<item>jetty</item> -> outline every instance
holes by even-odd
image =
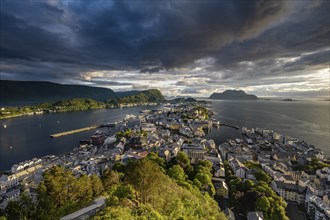
[[[93,125],[91,126],[82,128],[73,130],[71,130],[59,133],[53,134],[50,135],[50,138],[55,138],[68,135],[81,132],[91,130],[99,127],[99,125]]]
[[[238,130],[240,128],[238,126],[232,125],[221,123],[220,126],[225,126],[233,128]]]

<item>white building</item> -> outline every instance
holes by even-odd
[[[11,167],[11,171],[12,173],[16,173],[21,171],[25,169],[36,165],[41,163],[42,161],[42,160],[38,158],[34,158],[31,160],[25,161],[18,164],[16,164]]]
[[[204,159],[205,155],[206,155],[206,151],[203,147],[199,145],[189,144],[183,144],[182,148],[181,148],[183,152],[187,154],[188,156],[189,157],[193,159]]]
[[[272,181],[271,186],[272,189],[276,192],[283,198],[287,201],[295,202],[299,204],[303,204],[305,199],[305,193],[306,187],[301,187],[297,184],[292,184],[279,181]]]
[[[235,158],[230,158],[228,161],[230,166],[237,177],[244,179],[246,178],[246,173],[248,169],[246,166],[237,159]]]
[[[322,199],[315,195],[311,195],[313,196],[306,196],[306,200],[305,203],[307,211],[308,216],[313,219],[320,220],[330,220],[330,206],[323,202]]]

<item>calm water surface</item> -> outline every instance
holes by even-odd
[[[21,161],[50,154],[62,154],[70,151],[79,144],[79,140],[87,138],[95,132],[95,130],[88,131],[53,139],[49,138],[50,134],[88,126],[91,125],[117,121],[122,119],[128,114],[138,114],[140,110],[156,108],[158,107],[134,107],[136,108],[114,109],[107,109],[79,112],[70,112],[23,117],[4,120],[0,120],[0,170],[8,170],[12,165]],[[298,101],[294,102],[272,101],[216,101],[212,100],[213,109],[218,120],[224,123],[235,125],[249,127],[259,127],[267,129],[272,129],[277,132],[301,139],[320,148],[325,152],[327,156],[330,156],[329,135],[330,130],[329,123],[329,102],[313,101]],[[234,138],[240,136],[240,131],[226,127],[212,128],[207,137],[214,139],[218,145],[229,138]]]
[[[303,140],[310,144],[312,144],[316,147],[322,149],[326,156],[330,156],[330,128],[329,124],[330,102],[322,101],[295,101],[291,102],[279,101],[267,101],[263,100],[253,101],[216,101],[212,100],[213,110],[217,119],[224,123],[235,125],[242,127],[254,128],[257,127],[267,129],[271,129],[276,132]],[[217,143],[221,143],[227,139],[240,135],[240,131],[226,127],[222,127],[218,128],[213,128],[207,137],[215,139]]]

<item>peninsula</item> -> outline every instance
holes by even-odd
[[[246,94],[243,90],[227,90],[221,93],[212,93],[210,97],[209,97],[210,99],[227,100],[258,100],[258,97],[255,95],[250,94]]]

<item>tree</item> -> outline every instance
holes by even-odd
[[[98,220],[108,219],[117,220],[129,219],[133,219],[133,216],[131,215],[131,211],[129,208],[123,207],[108,207],[104,209],[104,210],[100,212],[98,216],[94,217],[93,218],[93,219]]]
[[[99,196],[104,190],[103,184],[101,179],[97,175],[93,174],[95,175],[90,176],[90,179],[92,187],[93,193],[93,197]]]
[[[86,205],[92,200],[92,193],[93,195],[90,179],[88,176],[84,175],[77,179],[72,172],[60,166],[54,166],[48,170],[43,174],[44,178],[39,185],[37,189],[38,206],[37,209],[38,218],[45,219],[54,219],[69,213],[76,209]]]
[[[93,198],[93,192],[92,185],[90,180],[92,180],[86,175],[81,175],[76,182],[76,191],[78,200],[77,203],[82,205],[78,205],[80,206],[84,205],[90,202]]]
[[[19,205],[20,205],[22,212],[23,213],[20,215],[24,217],[22,218],[33,219],[36,211],[36,208],[31,198],[26,191],[23,191],[20,197]]]
[[[201,184],[201,188],[199,189],[204,190],[205,190],[211,195],[209,196],[214,196],[215,194],[215,189],[211,179],[207,174],[203,173],[197,173],[196,177],[194,178],[197,179]]]
[[[160,167],[165,167],[165,160],[162,158],[158,156],[160,155],[156,154],[158,153],[152,152],[150,153],[149,153],[147,157],[151,160],[158,164]]]
[[[190,165],[190,160],[186,154],[184,152],[180,151],[177,154],[176,159],[177,163],[181,165],[184,169],[185,168]]]
[[[121,162],[115,162],[113,167],[112,168],[113,170],[118,172],[123,173],[125,172],[125,165]]]
[[[212,163],[210,161],[206,160],[198,160],[197,165],[197,170],[198,172],[198,168],[204,167],[205,168],[210,172],[212,169]]]
[[[255,203],[255,208],[257,211],[261,211],[266,212],[268,211],[270,207],[270,203],[267,197],[266,196],[262,196],[258,198]]]
[[[254,175],[257,181],[262,181],[267,182],[267,183],[271,181],[271,179],[265,172],[261,170],[257,170]]]
[[[108,170],[105,170],[101,177],[102,182],[105,190],[109,189],[112,186],[119,183],[120,181],[120,175],[117,171],[113,170],[106,169]]]
[[[8,218],[11,219],[20,219],[21,215],[21,208],[19,202],[15,201],[10,201],[7,206],[5,210],[5,212]]]
[[[132,200],[134,198],[135,192],[134,187],[133,189],[132,185],[128,184],[126,185],[122,185],[118,186],[113,194],[114,195],[118,197],[120,199],[122,199],[127,198]]]
[[[155,200],[155,199],[161,191],[162,182],[165,178],[165,176],[162,172],[160,167],[155,163],[146,157],[136,161],[129,162],[127,166],[127,174],[126,179],[129,183],[133,185],[135,189],[139,191],[141,195],[142,202],[146,203]]]
[[[186,177],[185,173],[183,169],[180,165],[176,165],[172,166],[172,167],[168,169],[167,174],[172,178],[178,181],[183,181],[187,178]]]

